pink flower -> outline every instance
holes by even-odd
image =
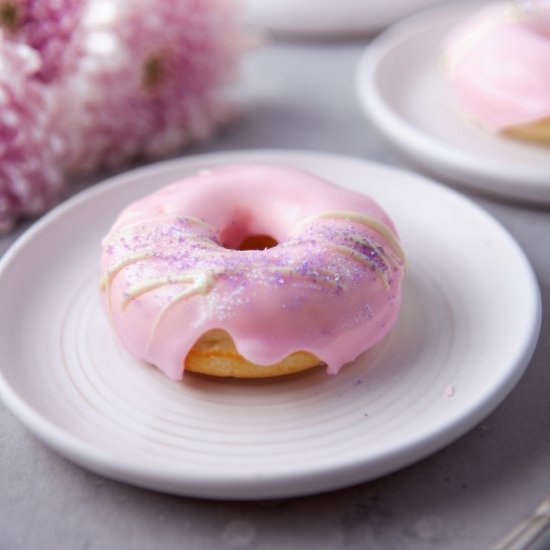
[[[114,2],[106,0],[97,0],[90,4],[84,18],[83,48],[77,67],[68,84],[68,94],[74,99],[71,119],[74,150],[72,165],[77,169],[111,168],[135,159],[162,156],[178,150],[188,143],[208,137],[229,114],[222,93],[235,74],[240,51],[234,10],[229,0],[134,0],[130,2]]]
[[[62,72],[67,69],[71,58],[71,50],[69,46],[73,40],[79,21],[80,15],[86,0],[0,0],[0,26],[5,36],[11,40],[28,45],[38,52],[42,61],[42,66],[35,76],[47,82],[53,80]]]
[[[0,0],[0,231],[7,231],[17,219],[42,212],[54,203],[64,182],[64,173],[114,168],[137,159],[163,156],[179,150],[186,144],[209,137],[218,126],[227,119],[230,111],[224,94],[234,76],[241,51],[233,0]]]
[[[35,215],[42,212],[53,204],[63,183],[60,167],[60,159],[63,152],[63,143],[53,124],[56,119],[56,103],[52,88],[44,84],[35,78],[41,67],[40,58],[36,51],[25,45],[10,43],[0,38],[0,232],[8,231],[18,218]]]

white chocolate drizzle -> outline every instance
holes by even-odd
[[[362,225],[372,230],[383,238],[397,255],[401,259],[405,262],[405,256],[400,244],[391,230],[376,218],[354,212],[341,212],[327,212],[307,219],[300,223],[307,223],[316,219],[330,219],[348,221]]]

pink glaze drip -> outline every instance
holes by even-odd
[[[494,131],[537,121],[550,117],[550,3],[546,0],[535,0],[529,3],[531,10],[521,8],[522,2],[502,2],[491,4],[456,29],[448,39],[446,51],[452,85],[460,102],[468,113]]]
[[[271,364],[298,350],[310,351],[326,363],[331,374],[382,339],[394,325],[398,315],[404,264],[391,220],[375,202],[365,195],[341,189],[311,174],[284,167],[258,164],[228,166],[207,170],[158,191],[128,206],[120,215],[104,240],[101,267],[103,305],[119,338],[130,353],[157,366],[172,379],[181,379],[185,357],[198,338],[207,331],[218,327],[229,332],[242,356],[257,364]],[[246,251],[234,250],[247,235],[269,234],[280,243],[271,249]],[[380,231],[372,229],[381,223]]]

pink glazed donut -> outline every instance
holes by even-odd
[[[337,373],[343,365],[380,341],[393,327],[398,316],[404,259],[392,221],[370,197],[337,187],[309,173],[275,165],[257,164],[225,166],[203,171],[160,190],[132,204],[123,210],[104,240],[101,262],[101,293],[103,306],[123,346],[133,355],[154,365],[177,381],[186,369],[221,376],[252,377],[275,376],[325,363],[328,373]]]
[[[550,0],[518,0],[489,4],[454,30],[448,38],[446,49],[446,57],[451,84],[455,95],[463,110],[474,120],[490,131],[540,143],[550,144]]]

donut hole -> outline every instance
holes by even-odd
[[[250,210],[243,208],[237,208],[232,211],[229,223],[226,223],[220,234],[220,241],[223,247],[228,249],[245,251],[256,250],[263,250],[275,247],[278,243],[277,239],[270,235],[262,232],[262,228],[255,222],[255,218],[253,214]]]
[[[262,250],[269,249],[275,247],[278,243],[276,239],[269,235],[263,234],[259,234],[257,235],[250,235],[244,238],[240,245],[239,244],[238,250],[246,251],[249,250]]]
[[[256,250],[260,251],[272,248],[278,245],[278,241],[273,237],[266,234],[252,234],[250,235],[234,237],[226,240],[222,240],[222,244],[224,248],[233,250],[246,251]]]
[[[264,250],[279,245],[278,241],[270,235],[267,235],[263,233],[247,235],[238,234],[222,235],[221,243],[224,248],[228,248],[230,250]]]

